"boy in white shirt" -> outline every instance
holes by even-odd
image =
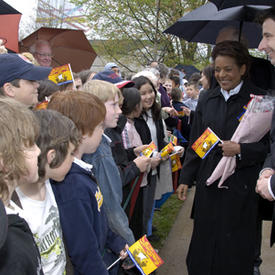
[[[51,186],[49,182],[49,178],[59,181],[63,180],[67,173],[71,167],[73,159],[73,153],[79,141],[79,134],[74,124],[70,119],[55,111],[51,110],[43,110],[35,112],[40,125],[40,133],[37,139],[37,144],[41,150],[41,154],[38,159],[39,173],[39,178],[38,182],[26,184],[16,188],[16,192],[20,202],[17,201],[22,208],[24,217],[28,223],[40,252],[44,274],[53,275],[60,275],[65,274],[66,256],[63,240],[60,222],[59,213],[54,195]]]

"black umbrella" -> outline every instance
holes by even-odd
[[[215,4],[219,10],[229,8],[238,6],[257,5],[265,5],[270,6],[275,5],[275,1],[273,0],[235,0],[208,0],[211,2]]]
[[[166,33],[172,34],[191,42],[200,42],[214,45],[219,31],[226,27],[232,26],[239,30],[245,37],[247,39],[249,48],[256,48],[261,40],[261,26],[254,22],[257,13],[271,6],[256,6],[234,7],[218,11],[216,6],[212,3],[208,3],[188,13],[163,32]]]
[[[3,14],[18,14],[21,12],[19,12],[8,4],[2,0],[0,0],[0,15]]]
[[[188,78],[194,73],[200,73],[200,72],[195,66],[191,65],[186,65],[180,64],[175,67],[175,69],[182,71],[180,70],[184,70],[185,76],[186,79],[190,79]]]

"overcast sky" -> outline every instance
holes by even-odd
[[[28,31],[26,26],[34,25],[32,23],[35,19],[36,14],[35,13],[37,6],[37,0],[20,0],[22,1],[16,0],[3,0],[7,3],[14,8],[19,11],[22,15],[20,22],[20,28],[19,26],[20,31],[19,31],[21,39],[23,37],[24,37],[29,34],[32,30],[31,29],[29,33]]]
[[[22,17],[24,18],[30,16],[32,13],[34,8],[36,8],[36,6],[37,0],[25,0],[21,1],[15,0],[3,0],[17,10],[22,13]]]

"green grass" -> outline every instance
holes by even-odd
[[[164,244],[171,229],[174,223],[180,209],[183,203],[183,202],[177,199],[177,195],[173,193],[169,198],[162,206],[160,211],[155,211],[154,213],[153,224],[157,229],[157,230],[154,234],[156,233],[160,238],[160,240],[155,242],[152,242],[153,247],[160,250]]]

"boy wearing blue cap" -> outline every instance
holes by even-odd
[[[42,80],[47,78],[51,70],[51,67],[44,67],[36,66],[29,62],[24,56],[16,54],[0,54],[0,95],[8,96],[30,107],[35,106],[38,102],[38,94],[37,90],[39,86],[38,80]]]

